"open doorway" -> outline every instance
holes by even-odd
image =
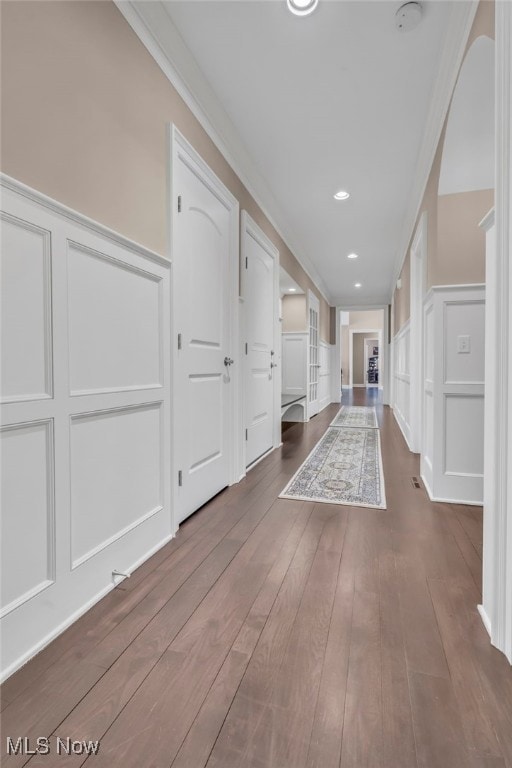
[[[303,422],[307,420],[308,354],[307,299],[305,292],[298,284],[284,269],[280,266],[280,305],[279,312],[281,328],[281,364],[282,376],[281,399],[281,416],[283,427],[295,422]]]
[[[384,354],[384,331],[385,313],[383,309],[376,310],[362,310],[340,311],[339,316],[340,320],[339,337],[340,342],[341,378],[342,395],[344,390],[351,390],[355,388],[367,388],[374,389],[378,392],[383,389],[385,369]]]

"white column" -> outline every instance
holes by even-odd
[[[503,0],[496,2],[496,183],[495,206],[495,250],[491,237],[489,256],[491,260],[486,277],[489,303],[495,308],[490,321],[494,326],[495,336],[490,342],[497,353],[488,355],[486,362],[486,391],[488,423],[486,438],[490,453],[487,457],[485,473],[483,602],[480,610],[493,644],[504,653],[512,664],[512,471],[512,370],[512,271],[510,267],[512,242],[512,131],[512,100],[511,96],[512,76],[512,4]]]

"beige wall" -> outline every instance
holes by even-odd
[[[459,283],[485,283],[485,233],[477,225],[492,207],[494,200],[494,189],[438,196],[438,236],[436,258],[432,266],[436,285],[447,285]]]
[[[378,337],[373,333],[354,333],[353,338],[353,384],[356,385],[365,383],[364,366],[364,344],[367,339],[374,339]]]
[[[307,303],[305,295],[285,295],[282,300],[282,332],[304,332],[308,330],[307,313]]]
[[[396,334],[410,317],[410,274],[409,251],[420,218],[423,212],[427,212],[427,287],[443,284],[457,284],[471,282],[482,282],[481,276],[472,281],[467,277],[481,275],[481,255],[478,243],[473,246],[465,259],[461,258],[458,254],[468,244],[465,233],[460,248],[452,249],[449,254],[445,249],[442,259],[438,249],[438,215],[442,216],[441,235],[444,241],[447,228],[445,210],[438,210],[438,190],[443,148],[449,111],[448,112],[433,162],[407,253],[402,270],[402,289],[394,291],[394,324],[393,333]],[[483,34],[493,39],[495,35],[494,20],[494,0],[480,0],[478,8],[465,50],[465,56],[475,39]],[[457,207],[457,200],[450,213],[455,219],[461,221],[465,219],[465,212]],[[440,203],[439,209],[447,207]],[[475,259],[474,263],[467,260]],[[492,201],[487,209],[492,206]]]
[[[320,300],[320,335],[323,340],[330,341],[330,308],[273,227],[111,1],[39,2],[2,1],[1,168],[4,172],[159,253],[166,253],[166,174],[168,161],[167,126],[172,121],[200,154],[279,249],[281,264],[303,290],[313,289]]]

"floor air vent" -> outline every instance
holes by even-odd
[[[420,482],[419,482],[418,478],[413,476],[411,479],[412,485],[416,488],[421,488]]]

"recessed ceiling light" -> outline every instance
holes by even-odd
[[[349,253],[347,256],[347,258],[351,259],[355,259],[358,258],[358,254],[354,253]]]
[[[345,200],[349,198],[350,197],[350,193],[344,190],[340,190],[334,194],[334,198],[337,200]]]
[[[287,0],[287,5],[289,10],[294,14],[300,16],[304,16],[309,14],[314,11],[318,4],[318,0]]]
[[[360,283],[355,283],[355,287],[358,288],[362,287],[362,284]]]
[[[288,289],[290,293],[291,292],[296,292],[296,288],[294,288],[292,287]]]

